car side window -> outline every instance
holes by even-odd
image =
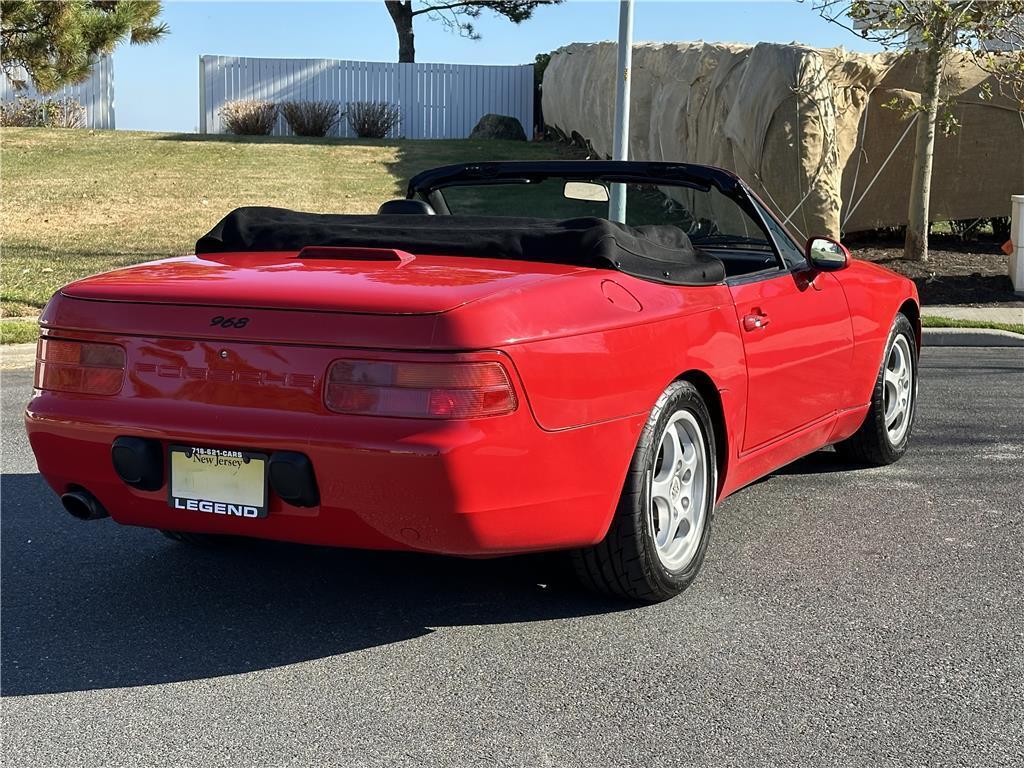
[[[798,269],[808,266],[806,258],[802,248],[797,245],[782,226],[777,222],[775,218],[766,211],[759,204],[755,203],[758,208],[781,255],[787,269]]]

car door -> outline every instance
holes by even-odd
[[[815,274],[787,271],[770,277],[737,281],[730,285],[742,337],[748,372],[748,403],[743,450],[754,449],[830,415],[842,407],[853,349],[852,330],[847,303],[842,289],[835,277],[826,273]]]
[[[781,262],[778,270],[743,276],[728,280],[743,341],[748,373],[748,402],[743,450],[750,451],[825,418],[847,406],[848,383],[853,352],[853,336],[849,308],[842,286],[833,274],[811,270],[802,251],[774,218],[758,204],[759,209],[778,249]]]

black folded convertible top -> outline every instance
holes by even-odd
[[[696,249],[682,230],[671,225],[632,227],[597,218],[581,218],[558,221],[534,218],[446,215],[349,215],[305,213],[270,207],[244,207],[231,212],[195,244],[197,255],[241,251],[294,251],[309,246],[388,247],[417,254],[429,254],[523,260],[615,269],[639,278],[676,285],[708,285],[725,280],[723,262]]]

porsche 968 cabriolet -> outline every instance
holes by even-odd
[[[211,543],[236,535],[342,547],[421,551],[474,557],[566,549],[583,581],[600,591],[651,602],[675,596],[694,579],[707,553],[714,507],[722,498],[797,458],[832,444],[845,460],[878,466],[898,460],[908,447],[916,405],[920,311],[912,282],[852,256],[837,240],[814,236],[803,246],[741,179],[723,170],[697,165],[644,162],[554,161],[454,165],[423,172],[410,181],[405,199],[384,202],[376,215],[313,214],[259,206],[234,210],[196,243],[195,254],[132,266],[71,283],[52,296],[41,317],[34,391],[25,420],[40,471],[73,516],[159,529],[178,541]],[[612,185],[627,196],[625,224],[607,219]]]

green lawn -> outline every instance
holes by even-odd
[[[38,338],[38,322],[34,319],[6,318],[0,319],[0,344],[11,344],[33,342]]]
[[[196,240],[229,211],[242,205],[268,205],[323,212],[373,213],[381,201],[404,195],[405,184],[412,175],[427,168],[448,163],[502,159],[548,159],[573,157],[571,148],[548,142],[344,140],[210,136],[132,132],[0,128],[2,152],[2,198],[0,208],[2,230],[1,335],[4,343],[34,339],[32,325],[10,319],[37,314],[52,293],[71,280],[127,264],[190,252]]]
[[[969,328],[1002,330],[1024,335],[1024,324],[982,321],[929,316],[922,316],[922,326],[926,328]],[[923,307],[923,311],[927,312],[927,307]]]

